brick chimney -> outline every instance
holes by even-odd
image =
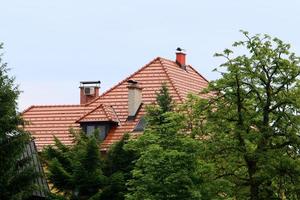
[[[134,119],[142,103],[142,89],[136,81],[132,80],[128,80],[128,87],[127,85],[128,91],[128,119]]]
[[[177,48],[176,51],[176,63],[183,69],[187,68],[186,67],[186,54],[183,49],[179,48]]]
[[[100,81],[82,81],[84,82],[80,82],[80,104],[86,104],[90,102],[99,96]]]

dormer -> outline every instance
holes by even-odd
[[[93,134],[95,130],[99,130],[99,139],[104,140],[107,135],[109,131],[112,127],[116,127],[119,123],[119,120],[114,111],[113,107],[107,105],[101,104],[100,105],[90,111],[77,120],[76,123],[79,123],[83,131],[88,135],[89,135]]]

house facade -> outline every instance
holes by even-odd
[[[25,110],[22,114],[23,118],[29,123],[24,128],[31,133],[34,138],[37,147],[39,151],[45,146],[53,144],[53,136],[59,138],[65,145],[72,145],[72,136],[69,132],[70,128],[77,130],[81,129],[90,135],[96,128],[99,130],[99,135],[102,140],[101,151],[107,151],[111,144],[121,139],[125,133],[137,134],[143,132],[145,121],[143,117],[145,114],[145,106],[156,102],[156,95],[163,83],[167,84],[170,94],[175,102],[180,103],[184,102],[188,93],[199,94],[200,91],[208,86],[208,81],[190,65],[186,64],[186,54],[180,51],[176,53],[176,60],[171,60],[159,57],[156,58],[108,90],[101,94],[100,89],[100,81],[94,82],[80,82],[80,104],[76,105],[34,105]]]

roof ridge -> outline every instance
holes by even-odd
[[[190,65],[188,65],[192,70],[200,76],[206,81],[209,83],[210,81],[207,79],[193,67]]]
[[[37,107],[79,107],[84,105],[78,104],[53,104],[51,105],[33,105],[28,108]]]
[[[160,57],[160,59],[170,62],[177,64],[175,61],[165,58]]]
[[[209,83],[210,81],[207,79],[200,73],[191,65],[186,65],[189,67],[196,73],[203,78],[203,79]],[[162,59],[170,62],[177,63],[175,61],[165,58],[161,58]]]
[[[122,125],[118,116],[115,110],[112,105],[108,106],[112,109],[112,111],[118,122],[118,125],[122,126]]]
[[[159,61],[161,65],[167,76],[167,77],[169,80],[171,84],[171,85],[174,89],[179,98],[180,101],[183,102],[183,100],[179,92],[175,86],[175,85],[172,80],[172,79],[167,71],[167,70],[163,64],[161,60],[161,59],[160,57]]]
[[[21,112],[22,116],[25,112],[27,112],[33,108],[44,108],[59,107],[80,107],[85,105],[77,104],[59,104],[55,105],[57,104],[53,104],[51,105],[32,105],[27,108]]]
[[[90,109],[92,110],[86,113],[78,119],[75,121],[77,123],[84,118],[99,108],[104,104],[99,104],[99,105],[92,109]]]
[[[102,104],[103,106],[102,107],[104,112],[106,116],[109,120],[112,120],[112,118],[108,113],[106,109],[106,106]]]
[[[99,99],[104,96],[111,91],[126,81],[131,77],[135,75],[144,69],[151,64],[157,60],[161,59],[159,58],[161,57],[156,57],[156,58],[152,60],[148,63],[130,75],[126,77],[126,78],[119,82],[115,85],[109,89],[107,90],[99,96],[93,100],[83,106],[87,106],[93,103]]]
[[[26,112],[27,112],[31,109],[35,107],[36,106],[32,105],[30,106],[21,112],[21,116],[22,115]]]

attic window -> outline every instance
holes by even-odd
[[[146,121],[144,117],[141,117],[141,118],[138,122],[134,129],[133,128],[133,132],[143,132],[145,128],[146,124]]]
[[[104,140],[107,135],[108,131],[109,131],[110,125],[108,124],[103,124],[91,123],[87,123],[87,124],[82,125],[83,129],[88,136],[91,136],[96,130],[98,131],[98,135],[100,140]]]

